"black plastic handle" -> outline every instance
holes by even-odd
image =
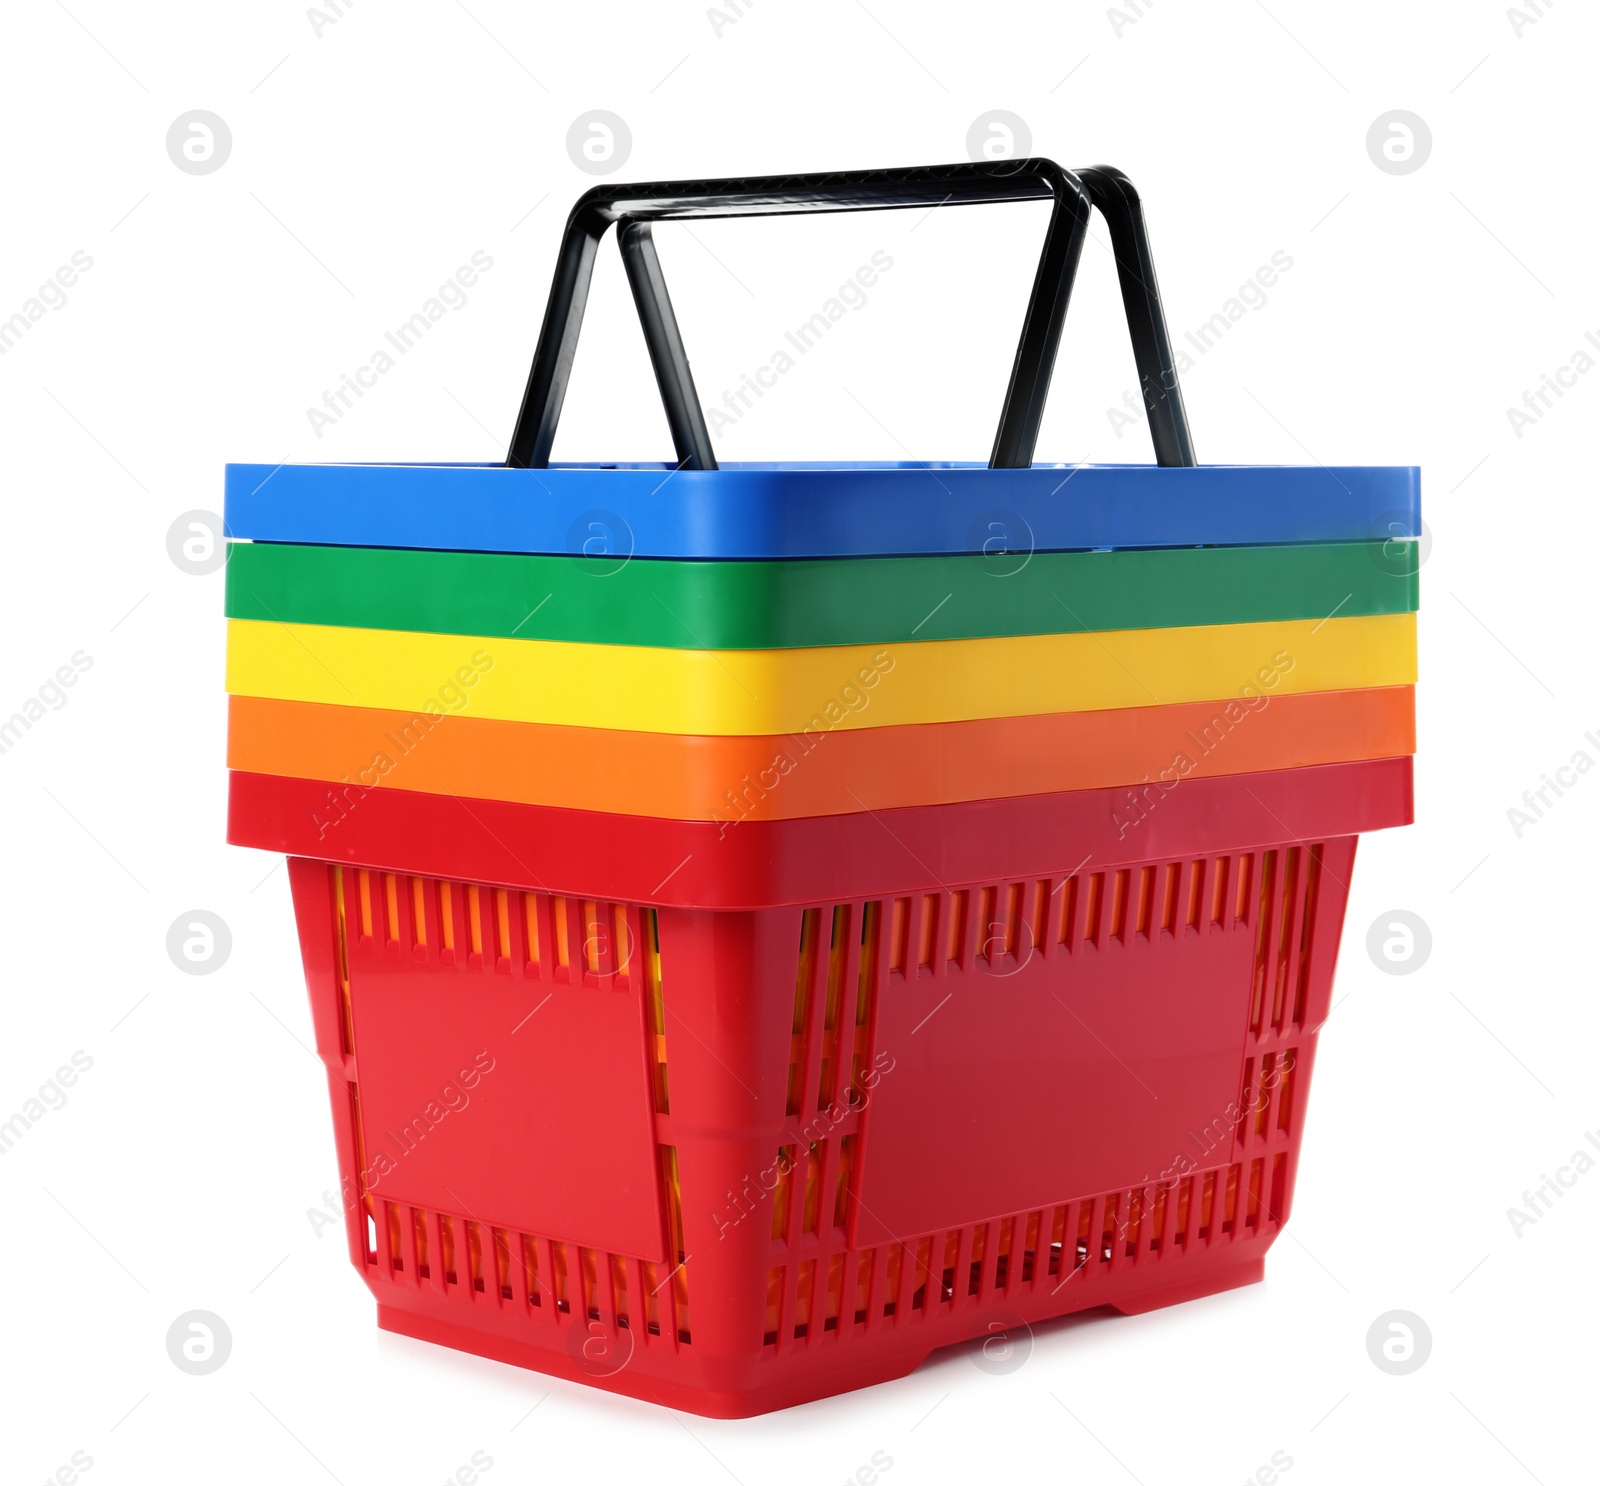
[[[1158,465],[1173,467],[1193,467],[1197,462],[1182,398],[1140,198],[1129,178],[1113,166],[1090,166],[1077,172],[1108,225],[1129,332]]]
[[[1158,460],[1162,465],[1195,463],[1138,198],[1127,178],[1105,166],[1074,174],[1045,159],[840,173],[594,188],[578,200],[569,217],[535,356],[507,461],[508,466],[543,468],[548,460],[570,374],[599,242],[612,222],[619,223],[619,242],[682,467],[715,469],[715,458],[648,224],[655,220],[921,207],[1051,198],[1054,203],[991,455],[991,468],[1030,465],[1091,207],[1098,206],[1107,219]]]

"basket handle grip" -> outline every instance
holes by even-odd
[[[599,242],[612,222],[619,223],[619,242],[682,468],[716,469],[716,462],[648,225],[657,220],[923,207],[1051,198],[1053,206],[990,459],[992,469],[1030,465],[1091,208],[1099,206],[1110,228],[1126,312],[1159,464],[1195,463],[1137,193],[1122,173],[1100,166],[1075,174],[1046,159],[1027,160],[789,176],[596,187],[578,199],[568,219],[539,339],[506,465],[546,468],[575,354]]]

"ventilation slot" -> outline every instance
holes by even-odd
[[[950,894],[945,958],[949,963],[964,969],[968,958],[966,953],[969,924],[969,894],[967,890],[959,890]]]
[[[786,1112],[793,1117],[800,1114],[810,1018],[810,1004],[816,969],[817,941],[820,923],[820,910],[812,908],[804,911],[801,920],[801,930],[792,1024]]]
[[[342,1052],[355,1053],[351,982],[375,952],[404,954],[443,968],[636,990],[642,995],[650,1038],[655,1109],[666,1116],[670,1106],[659,920],[653,910],[415,876],[330,866],[329,890],[333,898]],[[476,1305],[492,1304],[536,1320],[569,1313],[625,1329],[641,1323],[646,1333],[676,1346],[690,1341],[685,1247],[676,1148],[658,1146],[670,1249],[667,1263],[656,1264],[480,1223],[476,1218],[382,1200],[360,1182],[355,1239],[379,1278]],[[359,1089],[347,1083],[351,1163],[358,1174],[368,1170]]]
[[[1284,854],[1283,879],[1279,896],[1279,911],[1276,916],[1277,952],[1275,958],[1271,1003],[1270,1024],[1272,1028],[1281,1031],[1284,1025],[1285,1001],[1290,989],[1291,958],[1296,952],[1295,938],[1299,923],[1294,914],[1301,876],[1303,853],[1299,847],[1289,847]]]
[[[768,1271],[765,1344],[781,1350],[812,1335],[950,1310],[989,1305],[1005,1295],[1056,1292],[1069,1282],[1130,1265],[1159,1264],[1164,1256],[1258,1236],[1280,1224],[1288,1175],[1288,1154],[1281,1152],[1175,1179],[1082,1199],[1057,1206],[863,1251],[834,1251],[805,1256],[792,1264],[775,1261]]]
[[[822,1049],[815,1108],[825,1110],[835,1101],[838,1073],[838,1060],[841,1037],[841,1009],[851,944],[851,909],[849,905],[840,905],[834,908],[832,916],[826,995],[822,1033]]]
[[[909,927],[911,915],[911,900],[907,898],[898,898],[892,901],[890,912],[888,972],[903,978],[907,972],[907,957],[909,946]]]
[[[867,1096],[865,1077],[871,1064],[874,1029],[873,1021],[880,964],[881,903],[872,902],[865,905],[862,914],[862,930],[853,1024],[849,1032],[851,1052],[849,1079],[845,1102],[854,1107],[864,1104]]]
[[[645,978],[645,1002],[649,1028],[653,1085],[654,1107],[659,1114],[670,1114],[670,1090],[668,1078],[667,1047],[658,918],[657,912],[651,909],[645,917],[646,942],[642,951],[642,966]]]
[[[560,982],[576,979],[598,987],[626,984],[629,976],[640,972],[634,961],[659,953],[651,911],[618,904],[398,874],[334,867],[335,912],[343,939],[355,928],[357,938],[397,947],[418,959]]]
[[[1295,1028],[1303,1028],[1312,966],[1312,943],[1323,865],[1323,846],[1317,843],[1308,848],[1308,864],[1302,910],[1299,948],[1292,1019]]]
[[[1249,1027],[1252,1037],[1265,1040],[1304,1026],[1314,953],[1313,932],[1323,869],[1324,846],[1315,844],[1264,852],[1259,859],[1257,891],[1252,896],[1256,913],[1254,962]],[[1244,858],[1241,865],[1255,860]]]

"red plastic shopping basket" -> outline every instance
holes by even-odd
[[[1095,1306],[1133,1313],[1254,1281],[1290,1209],[1318,1029],[1326,1016],[1357,835],[1412,819],[1409,757],[1182,780],[1130,815],[1128,789],[1105,789],[725,826],[381,788],[365,791],[331,834],[317,828],[328,782],[234,772],[229,839],[287,853],[319,1053],[328,1069],[351,1252],[388,1329],[702,1414],[745,1416],[906,1374],[937,1348]],[[518,464],[545,460],[576,331],[562,297],[581,309],[597,221],[730,209],[728,191],[704,184],[632,190],[576,210],[517,440]],[[1112,224],[1147,385],[1162,463],[1192,463],[1131,188]],[[647,235],[624,236],[664,389],[689,385]],[[990,170],[959,167],[892,202],[1023,195]],[[1034,366],[1019,352],[1018,386],[1046,380],[1066,301],[1035,291]],[[1061,237],[1061,199],[1039,284],[1069,286],[1083,224]],[[794,181],[741,183],[741,210],[803,210]],[[995,463],[1028,464],[1039,400],[1027,402]],[[673,415],[686,462],[704,429],[690,388]],[[856,205],[883,204],[890,187],[858,175]]]
[[[383,1327],[700,1413],[739,1417],[908,1373],[936,1347],[1093,1306],[1139,1311],[1250,1282],[1289,1213],[1317,1030],[1326,1016],[1357,833],[1411,819],[1409,758],[1186,782],[1152,812],[1139,845],[1117,840],[1124,790],[738,827],[720,864],[714,826],[642,821],[628,863],[628,818],[378,791],[348,818],[340,848],[363,868],[295,856],[290,871],[320,1054],[328,1066],[352,1258],[374,1293]],[[233,837],[295,853],[315,851],[315,785],[235,775]],[[762,861],[783,860],[801,893],[836,882],[843,893],[744,907]],[[630,885],[688,861],[654,896],[590,897],[611,861]],[[445,880],[396,869],[432,853],[461,872]],[[691,906],[709,882],[739,907]],[[579,883],[575,897],[539,890],[537,882]]]

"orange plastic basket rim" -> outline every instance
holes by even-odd
[[[456,716],[446,717],[238,696],[230,697],[228,764],[235,769],[348,784],[731,825],[747,819],[781,820],[1206,776],[1228,775],[1409,754],[1415,750],[1414,686],[1279,696],[1253,708],[1240,702],[1198,703],[855,730],[816,735],[708,736],[645,733]]]

